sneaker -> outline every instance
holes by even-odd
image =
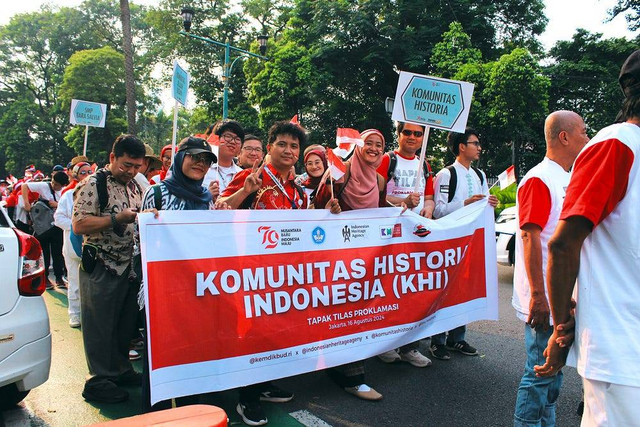
[[[56,284],[56,288],[59,289],[63,289],[63,290],[68,288],[67,284],[62,278],[58,278],[55,282]]]
[[[69,326],[72,328],[78,328],[81,326],[80,317],[76,315],[71,315],[69,319]]]
[[[142,338],[138,338],[130,341],[130,348],[134,350],[139,351],[144,349],[144,341]]]
[[[88,401],[104,403],[119,403],[128,400],[129,394],[127,391],[122,389],[112,382],[106,380],[106,382],[89,386],[86,383],[82,394],[83,398]]]
[[[422,354],[416,349],[413,349],[408,352],[404,353],[403,352],[399,353],[400,360],[407,362],[416,367],[427,367],[432,365],[432,361],[427,357]]]
[[[45,289],[48,290],[53,290],[55,286],[53,282],[47,277],[45,283]]]
[[[258,426],[267,424],[268,420],[260,404],[256,403],[251,404],[249,403],[245,404],[241,402],[239,402],[236,408],[237,412],[241,416],[243,421],[246,425],[253,426]]]
[[[463,340],[458,342],[454,343],[447,341],[446,348],[453,351],[457,351],[465,355],[474,356],[478,355],[477,350],[466,342]]]
[[[364,400],[375,401],[381,400],[383,396],[372,388],[365,384],[363,384],[353,387],[345,387],[344,390],[349,393],[359,398]]]
[[[138,360],[142,357],[138,351],[134,350],[129,350],[129,360],[132,361]]]
[[[377,356],[380,360],[386,363],[393,363],[402,359],[396,350],[391,350],[386,352],[385,352]]]
[[[119,386],[138,386],[142,384],[142,374],[133,370],[132,370],[120,375],[113,380],[114,383]]]
[[[451,356],[449,352],[444,344],[432,344],[430,347],[430,352],[432,356],[433,357],[437,359],[444,360],[449,360]]]
[[[266,389],[260,393],[260,401],[263,401],[275,403],[283,403],[291,401],[295,395],[293,393],[285,390],[283,390],[273,384],[269,384]]]

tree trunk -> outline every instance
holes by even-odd
[[[136,134],[136,107],[135,80],[133,62],[132,37],[131,29],[129,0],[120,0],[121,19],[123,34],[123,49],[125,60],[125,73],[126,95],[127,123],[127,130],[129,134]]]

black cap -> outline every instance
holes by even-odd
[[[191,154],[207,153],[211,156],[213,163],[217,162],[217,157],[212,151],[211,147],[204,139],[195,137],[193,136],[189,136],[181,141],[178,146],[178,152],[185,152]]]
[[[63,166],[58,164],[53,167],[52,172],[55,172],[64,171],[64,167]]]
[[[640,50],[636,50],[627,58],[622,66],[619,77],[619,82],[623,92],[627,98],[633,96],[640,95]]]

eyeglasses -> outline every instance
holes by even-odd
[[[255,147],[247,146],[243,146],[242,149],[248,152],[251,152],[262,153],[263,151],[262,147]]]
[[[186,153],[191,159],[193,163],[201,163],[205,165],[210,166],[212,162],[212,158],[205,153],[200,153],[194,154],[190,153]]]
[[[475,147],[480,147],[482,145],[480,141],[470,141],[466,142],[467,145],[471,144],[477,146]]]
[[[412,135],[418,138],[422,137],[424,134],[424,132],[422,131],[416,131],[406,130],[406,129],[401,131],[402,134],[408,137]]]
[[[234,142],[239,144],[240,143],[242,142],[241,138],[233,134],[229,133],[225,133],[223,134],[222,134],[220,139],[228,143]]]

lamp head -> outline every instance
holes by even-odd
[[[267,41],[269,37],[268,35],[259,35],[257,38],[259,44],[260,54],[264,56],[266,52],[267,46]]]
[[[189,32],[191,27],[192,19],[194,14],[194,10],[188,7],[183,7],[180,14],[182,17],[183,21],[183,25],[186,32]]]

